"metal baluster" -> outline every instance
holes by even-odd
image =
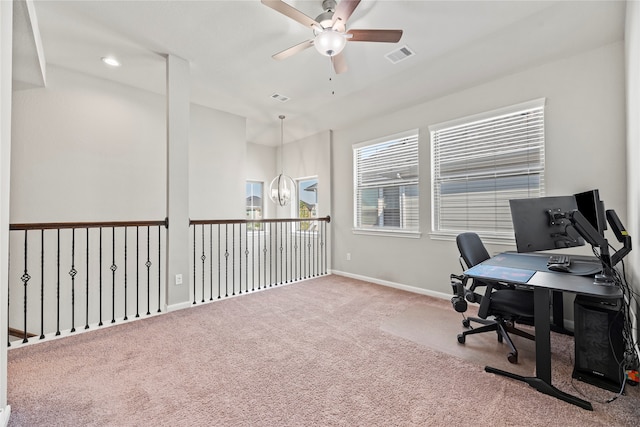
[[[161,282],[162,278],[161,269],[161,235],[162,229],[161,231],[161,226],[158,226],[158,308],[157,312],[160,313],[161,311]],[[169,227],[168,226],[168,222],[165,222],[165,228]]]
[[[147,226],[147,260],[145,264],[147,271],[147,315],[150,315],[150,268],[152,264],[150,260],[150,226]]]
[[[205,263],[206,259],[205,250],[204,223],[201,226],[201,244],[202,248],[201,252],[202,272],[202,295],[201,302],[204,303],[205,301]],[[194,225],[194,233],[195,231],[196,225]],[[194,294],[195,292],[195,282],[194,284]],[[194,268],[195,266],[195,257],[194,259]],[[195,275],[194,277],[194,283],[195,281]]]
[[[28,282],[30,279],[28,272],[28,232],[29,231],[25,230],[24,241],[24,271],[21,280],[23,281],[24,293],[23,303],[24,305],[24,332],[23,343],[28,343],[27,320],[27,296]]]
[[[225,297],[228,297],[228,260],[229,256],[228,245],[228,224],[225,224],[225,255],[224,253],[225,259]]]
[[[272,287],[274,282],[274,276],[273,272],[274,268],[273,269],[274,265],[272,258],[273,253],[275,252],[272,248],[273,234],[274,236],[273,229],[273,223],[269,223],[269,250],[268,248],[269,254],[269,287]]]
[[[193,285],[193,289],[192,293],[193,295],[193,299],[192,304],[195,305],[196,303],[196,247],[196,239],[197,241],[196,233],[196,229],[197,225],[193,224],[192,226],[190,223],[190,227],[193,226],[192,247],[193,270],[192,273],[193,277],[192,281]]]
[[[89,329],[89,240],[89,229],[87,226],[86,231],[86,303],[85,312],[86,316],[85,321],[85,329]]]
[[[262,289],[261,288],[261,267],[261,252],[260,247],[261,249],[260,242],[260,233],[258,233],[257,246],[256,250],[258,257],[257,263],[258,283],[258,290]],[[260,229],[261,231],[263,227],[263,223],[260,223]]]
[[[140,317],[139,310],[139,228],[140,227],[136,226],[136,313],[135,317],[138,318]]]
[[[72,257],[71,259],[72,263],[72,267],[68,274],[71,276],[71,283],[72,287],[71,300],[72,307],[71,318],[71,328],[70,332],[75,332],[75,278],[77,271],[75,268],[75,228],[72,228]]]
[[[218,299],[222,298],[221,297],[221,262],[220,258],[221,248],[221,235],[220,224],[218,224],[218,249],[217,253],[218,265]]]
[[[283,284],[283,279],[282,281],[283,275],[283,258],[284,254],[283,249],[284,251],[283,245],[283,241],[282,222],[279,223],[280,227],[280,244],[279,248],[280,252],[280,284]]]
[[[240,223],[239,226],[239,231],[238,235],[239,239],[239,248],[238,252],[239,268],[238,267],[239,278],[238,282],[239,288],[239,295],[243,294],[242,293],[242,223]]]
[[[115,227],[112,227],[112,263],[110,267],[112,274],[112,318],[111,323],[115,323],[115,273],[117,269],[115,262]]]
[[[57,298],[57,325],[56,336],[59,336],[61,334],[60,329],[60,228],[57,231]]]
[[[245,226],[245,293],[249,292],[248,291],[248,264],[249,246],[248,235],[249,223],[246,223]]]
[[[235,224],[232,224],[231,236],[232,244],[231,256],[232,260],[232,295],[235,295],[235,237],[234,239],[235,231]]]
[[[45,339],[44,328],[44,228],[41,231],[41,301],[40,308],[41,308],[40,312],[41,320],[41,332],[40,339]]]
[[[265,226],[264,228],[265,232],[263,244],[264,267],[264,288],[267,288],[267,250],[266,246],[267,242],[267,227]]]
[[[210,254],[209,258],[210,260],[210,301],[214,300],[213,299],[213,231],[212,233],[213,225],[209,223],[209,228],[210,234],[209,238],[210,244]]]
[[[255,231],[256,229],[255,224],[257,223],[251,223],[253,224],[252,235],[252,247],[251,251],[252,259],[252,291],[256,290],[255,289],[255,273],[256,269],[255,262]]]
[[[128,284],[127,281],[127,272],[128,268],[127,255],[128,244],[127,239],[127,231],[128,227],[124,227],[124,320],[128,320],[127,311]]]
[[[102,317],[102,299],[103,295],[102,288],[102,278],[103,274],[102,269],[102,258],[103,254],[102,247],[102,227],[99,228],[99,321],[98,326],[103,326]]]

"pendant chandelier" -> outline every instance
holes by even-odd
[[[284,149],[283,134],[283,123],[285,116],[280,114],[279,118],[281,122],[281,160],[280,158],[281,166],[281,173],[273,179],[270,185],[270,190],[269,194],[272,201],[282,207],[288,205],[292,198],[295,198],[295,183],[292,178],[284,174],[284,170],[283,153]]]

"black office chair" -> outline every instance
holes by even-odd
[[[466,311],[466,301],[480,304],[478,317],[465,317],[462,323],[465,328],[470,328],[473,321],[483,326],[466,330],[457,337],[459,343],[465,344],[466,336],[491,331],[497,332],[499,342],[505,341],[511,350],[508,354],[508,360],[512,363],[517,363],[518,353],[508,333],[512,333],[533,340],[535,336],[514,327],[515,323],[519,323],[533,325],[534,315],[533,292],[528,290],[516,289],[513,285],[497,282],[473,280],[470,286],[466,286],[470,279],[463,275],[451,274],[452,284],[456,295],[452,300],[455,310],[461,312]],[[472,267],[490,258],[490,256],[477,233],[466,232],[457,236],[456,240],[464,270]],[[486,287],[484,295],[479,294],[474,291],[481,286]]]

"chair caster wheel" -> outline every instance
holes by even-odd
[[[463,327],[468,328],[470,327],[470,323],[469,319],[464,319],[462,322]]]
[[[463,334],[459,334],[457,337],[458,342],[462,344],[466,343],[465,342],[465,336]]]
[[[516,364],[518,359],[518,357],[517,353],[509,353],[507,357],[508,361],[513,364]]]

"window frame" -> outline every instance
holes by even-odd
[[[411,238],[420,238],[422,234],[420,230],[420,205],[419,201],[420,195],[419,187],[420,175],[419,163],[420,151],[420,133],[418,128],[371,140],[366,141],[352,145],[353,161],[353,226],[352,230],[353,234],[383,236]],[[395,227],[387,227],[383,226],[373,227],[366,227],[358,226],[359,222],[358,193],[359,189],[358,184],[358,150],[376,145],[380,145],[402,140],[404,139],[416,139],[411,143],[415,143],[415,159],[417,171],[417,176],[407,184],[407,186],[416,185],[415,220],[416,225],[415,229],[407,229]]]
[[[294,218],[303,219],[300,215],[300,207],[301,197],[300,184],[304,181],[308,181],[315,180],[316,184],[316,201],[315,205],[316,211],[316,218],[318,214],[319,202],[318,192],[319,184],[319,179],[317,175],[312,175],[314,176],[310,176],[295,178],[294,180],[296,187],[296,195],[295,206],[292,206],[292,215]],[[303,222],[299,222],[297,227],[295,227],[298,232],[302,231],[304,232],[309,230],[302,230],[303,226]],[[309,231],[314,233],[318,230],[311,230]],[[306,221],[307,228],[310,221]],[[313,214],[310,218],[314,218]]]
[[[261,207],[260,207],[262,215],[260,219],[264,219],[265,209],[265,198],[264,200],[265,192],[265,185],[264,181],[256,180],[245,180],[245,188],[249,184],[253,187],[254,184],[260,184],[262,189],[260,196],[261,202]],[[256,223],[256,225],[251,231],[263,231],[263,223]],[[249,207],[246,202],[248,198],[245,191],[245,216],[247,216],[247,208]],[[246,218],[250,220],[254,220],[257,218],[250,218]],[[254,197],[253,193],[251,197]],[[251,206],[254,207],[254,205]]]
[[[441,123],[429,126],[430,136],[431,171],[431,223],[430,238],[438,240],[454,240],[457,234],[466,231],[473,231],[478,233],[486,243],[509,244],[515,244],[515,240],[512,225],[509,231],[468,230],[446,229],[439,227],[439,219],[443,213],[437,211],[440,206],[436,199],[440,194],[438,187],[442,179],[436,174],[440,169],[438,162],[439,158],[435,153],[436,149],[434,137],[437,132],[458,127],[471,126],[498,119],[504,116],[513,116],[526,112],[541,111],[541,140],[538,144],[539,168],[529,169],[526,175],[521,175],[528,177],[537,176],[538,186],[534,191],[534,197],[543,197],[545,192],[545,114],[546,98],[540,98],[529,101]],[[494,178],[498,178],[498,174],[494,173]],[[520,171],[526,170],[523,166]]]

